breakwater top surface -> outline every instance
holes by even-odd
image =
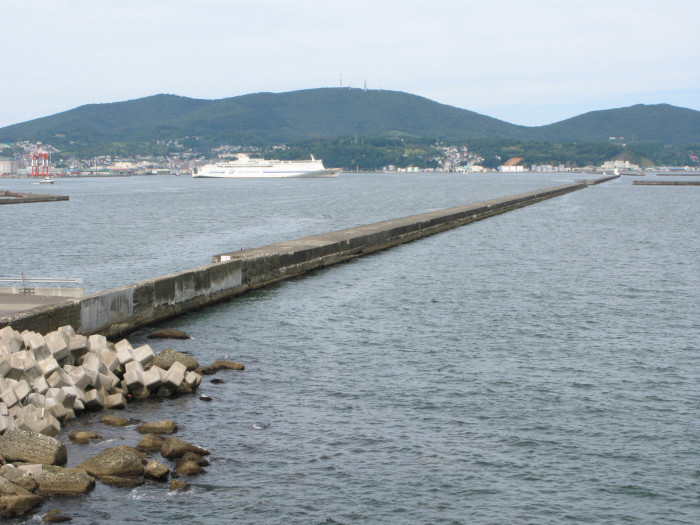
[[[143,326],[147,326],[289,278],[418,239],[575,191],[587,188],[586,183],[580,182],[542,189],[478,203],[420,214],[303,238],[213,257],[213,264],[179,272],[81,298],[0,318],[0,323],[11,325],[14,329],[46,332],[55,330],[66,324],[75,326],[81,334],[98,333],[115,337],[130,333]]]
[[[69,196],[52,194],[20,193],[13,192],[4,190],[0,190],[0,205],[7,204],[22,204],[46,202],[66,201],[69,200]]]
[[[310,278],[295,279],[166,323],[192,334],[191,340],[153,344],[142,330],[128,337],[134,346],[150,343],[157,354],[166,344],[206,362],[223,357],[246,363],[246,372],[217,385],[204,381],[199,391],[214,398],[207,404],[192,396],[130,404],[128,416],[144,420],[176,419],[188,439],[211,451],[212,468],[194,481],[191,491],[164,499],[162,489],[145,485],[129,491],[100,485],[85,500],[54,503],[78,522],[181,521],[259,523],[696,523],[697,516],[699,428],[698,397],[700,331],[697,193],[664,186],[641,192],[625,177],[317,272]],[[32,258],[28,273],[57,275],[58,264],[96,291],[207,263],[216,254],[571,182],[577,174],[506,176],[419,176],[341,176],[336,180],[200,186],[176,177],[76,181],[69,203],[46,204],[19,222],[33,248],[49,249],[54,261]],[[76,463],[115,443],[96,443],[68,450]],[[5,238],[3,255],[14,267],[27,260],[12,253],[13,239]],[[112,438],[90,415],[78,425]],[[90,221],[63,213],[78,202]],[[57,437],[63,438],[76,427],[70,421]]]

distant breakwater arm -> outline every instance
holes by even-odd
[[[21,332],[26,329],[46,334],[65,325],[72,325],[77,332],[86,335],[98,333],[111,337],[121,337],[142,327],[223,301],[278,281],[417,239],[578,190],[598,181],[583,181],[457,207],[415,215],[240,251],[214,256],[212,264],[63,302],[10,315],[0,318],[0,327],[8,325]]]

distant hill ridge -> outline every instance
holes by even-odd
[[[467,110],[441,104],[419,96],[396,91],[326,88],[279,93],[258,93],[217,100],[206,100],[163,94],[122,102],[86,105],[54,115],[0,128],[0,143],[31,139],[55,143],[57,136],[87,144],[106,142],[151,142],[196,135],[204,144],[255,144],[266,145],[316,138],[320,139],[351,135],[429,138],[451,141],[500,138],[561,142],[607,142],[609,138],[622,136],[629,141],[687,144],[700,143],[700,112],[667,104],[643,105],[592,112],[549,125],[534,127],[519,126]]]

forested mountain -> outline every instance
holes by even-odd
[[[647,105],[638,104],[630,107],[590,112],[556,123],[532,129],[532,137],[541,140],[561,142],[605,142],[611,137],[623,138],[627,142],[658,142],[672,144],[687,144],[700,142],[700,112],[690,109],[672,106],[667,104]]]
[[[438,103],[425,98],[401,92],[378,90],[322,88],[282,93],[259,93],[217,100],[203,100],[164,94],[123,102],[87,105],[54,115],[0,128],[0,142],[39,141],[50,143],[61,149],[79,153],[81,149],[99,150],[101,146],[118,143],[124,146],[187,138],[205,148],[223,144],[264,145],[359,135],[366,137],[399,137],[448,141],[460,141],[480,139],[510,139],[560,142],[608,142],[610,137],[624,137],[625,141],[652,142],[675,144],[700,143],[700,112],[665,104],[596,111],[553,124],[537,127],[518,126],[470,111]]]

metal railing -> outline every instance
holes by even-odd
[[[35,294],[39,285],[57,285],[56,288],[61,288],[62,283],[72,285],[71,287],[76,287],[82,283],[82,279],[43,278],[29,278],[23,273],[21,278],[14,278],[0,277],[0,286],[5,285],[18,288],[21,294],[30,295]]]

